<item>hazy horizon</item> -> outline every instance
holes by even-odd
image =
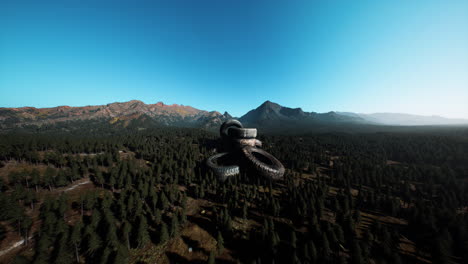
[[[161,102],[165,105],[171,105],[175,104],[183,106],[188,106],[196,108],[200,110],[211,111],[216,111],[222,113],[227,112],[231,115],[235,117],[240,117],[247,113],[251,110],[255,109],[261,105],[259,105],[251,109],[246,110],[242,114],[238,115],[234,115],[228,111],[220,109],[208,109],[197,107],[191,105],[180,103],[169,103],[161,101],[149,102],[145,102],[144,100],[134,99],[125,101],[111,102],[99,104],[74,105],[70,105],[64,104],[60,105],[39,107],[34,106],[30,106],[8,107],[0,106],[0,108],[22,108],[26,107],[43,108],[51,108],[63,106],[76,107],[83,107],[101,105],[105,105],[115,103],[123,103],[131,101],[140,101],[146,104],[155,104]],[[312,111],[306,111],[309,112],[314,112],[321,113],[334,112],[342,114],[350,113],[354,114],[363,115],[388,115],[386,114],[395,115],[405,115],[425,117],[438,117],[447,119],[458,120],[464,120],[468,121],[468,118],[456,118],[444,116],[436,115],[424,115],[407,113],[391,112],[377,112],[365,113],[349,111],[342,111],[330,110],[322,112]],[[283,105],[279,104],[284,107],[295,108],[300,108],[304,110],[303,107],[298,106],[296,107],[292,107],[287,105]],[[270,99],[266,101],[271,101]],[[277,103],[276,101],[272,103]]]
[[[119,1],[109,6],[104,2],[22,1],[0,2],[0,107],[41,107],[98,105],[139,99],[146,103],[182,104],[205,110],[227,111],[234,116],[240,116],[267,100],[292,108],[299,107],[309,112],[400,113],[451,118],[468,119],[468,1],[384,1],[361,3],[318,1],[238,1],[234,2],[206,1],[145,1],[141,2]]]

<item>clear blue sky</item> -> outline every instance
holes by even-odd
[[[2,0],[0,4],[0,107],[36,106],[43,107],[62,105],[81,106],[139,99],[147,103],[162,101],[167,104],[178,103],[208,110],[226,111],[238,116],[268,100],[292,107],[301,107],[307,111],[400,112],[468,118],[468,1],[395,1],[299,1],[289,0],[241,1],[205,0],[139,1],[42,1]]]

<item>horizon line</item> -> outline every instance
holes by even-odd
[[[194,109],[210,112],[218,112],[220,113],[225,112],[231,114],[226,110],[221,111],[219,110],[208,110],[196,107],[188,104],[172,103],[164,103],[161,99],[153,103],[147,103],[146,101],[139,99],[132,99],[128,100],[119,100],[112,102],[97,104],[89,104],[81,105],[71,104],[67,104],[51,106],[32,106],[28,105],[22,106],[0,106],[0,108],[14,108],[18,109],[23,108],[28,108],[43,109],[47,108],[70,107],[82,107],[99,106],[112,104],[117,103],[125,103],[133,101],[138,101],[148,105],[161,103],[166,106],[182,106],[196,108]],[[361,115],[386,114],[390,114],[409,115],[423,117],[436,117],[448,119],[459,119],[468,121],[468,117],[451,117],[435,114],[421,114],[401,112],[375,111],[377,112],[364,112],[345,110],[347,111],[333,110],[321,112],[311,111],[306,111],[301,107],[295,107],[285,106],[281,104],[272,101],[268,99],[266,100],[258,106],[249,110],[244,111],[244,115],[250,111],[255,109],[264,103],[269,102],[277,104],[282,107],[293,108],[299,108],[305,112],[326,113],[334,112],[337,113],[349,113]]]

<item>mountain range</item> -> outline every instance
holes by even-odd
[[[146,104],[137,100],[133,100],[127,102],[102,105],[78,107],[61,106],[49,108],[36,108],[32,107],[12,108],[0,108],[0,128],[8,128],[34,125],[39,126],[50,124],[56,124],[74,121],[100,121],[107,122],[112,125],[125,127],[133,123],[138,123],[147,126],[157,125],[170,126],[199,127],[209,127],[218,125],[232,116],[226,113],[224,115],[215,111],[206,111],[197,109],[190,106],[179,105],[175,104],[171,105],[167,105],[161,102],[154,104]]]
[[[439,116],[434,115],[430,116],[425,116],[408,114],[402,113],[381,113],[363,114],[359,114],[347,112],[338,112],[339,114],[349,116],[356,117],[360,117],[368,121],[373,123],[386,125],[409,126],[413,126],[436,125],[453,125],[468,124],[468,119],[459,119],[447,118]]]
[[[168,105],[161,102],[154,104],[146,104],[137,100],[132,101],[102,105],[77,107],[63,106],[48,108],[23,107],[19,108],[0,108],[0,130],[6,130],[24,127],[51,125],[63,125],[71,122],[90,121],[121,127],[135,126],[140,127],[167,126],[194,127],[212,129],[218,128],[221,123],[233,117],[228,113],[222,114],[216,111],[209,111],[201,110],[188,106],[174,104]],[[257,127],[277,131],[294,129],[301,130],[319,129],[325,127],[338,127],[346,125],[356,126],[363,125],[369,126],[376,125],[396,125],[405,126],[428,125],[449,125],[468,124],[468,120],[460,119],[451,119],[435,116],[421,116],[405,114],[380,113],[372,114],[362,114],[346,112],[329,112],[325,113],[305,112],[300,108],[293,108],[285,107],[273,102],[267,101],[239,118],[237,118],[247,126]]]

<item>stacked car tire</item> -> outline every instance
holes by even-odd
[[[220,135],[224,146],[227,151],[213,155],[207,161],[207,165],[220,180],[223,181],[232,176],[236,176],[241,172],[241,168],[248,172],[267,178],[276,180],[282,178],[285,170],[283,165],[271,154],[261,149],[263,143],[256,138],[257,132],[257,128],[244,128],[241,122],[234,119],[230,119],[222,124],[220,128]],[[231,161],[226,163],[226,160]]]

